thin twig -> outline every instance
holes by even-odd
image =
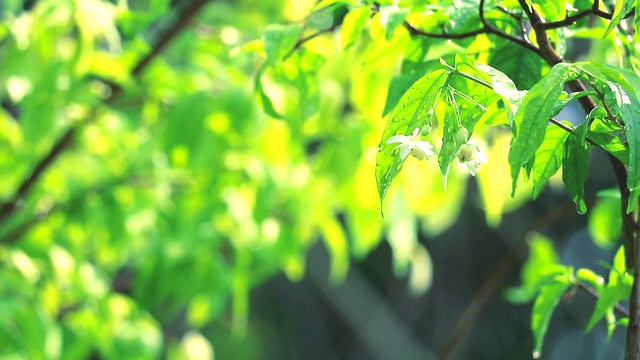
[[[588,294],[597,299],[600,297],[600,293],[595,289],[589,285],[583,282],[579,282],[577,287],[584,291]],[[623,306],[619,303],[614,304],[614,310],[620,315],[624,317],[628,317],[629,315],[629,311]]]
[[[69,127],[45,156],[39,160],[34,169],[23,181],[10,200],[0,206],[0,225],[7,221],[16,209],[18,204],[21,199],[25,198],[44,173],[64,151],[70,147],[73,143],[77,127]],[[186,25],[202,8],[209,0],[193,0],[183,11],[175,22],[161,35],[153,46],[149,54],[142,58],[131,71],[132,77],[138,77],[147,66]],[[109,96],[102,102],[105,104],[111,103],[122,91],[122,87],[114,86]]]

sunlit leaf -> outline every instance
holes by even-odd
[[[629,297],[631,290],[631,286],[633,281],[633,277],[625,272],[624,265],[624,248],[620,247],[614,259],[614,266],[611,270],[607,284],[600,294],[596,303],[594,311],[585,330],[590,331],[600,319],[604,316],[606,312],[619,302]]]
[[[610,22],[602,38],[607,37],[607,36],[621,21],[632,9],[636,2],[635,0],[616,0],[614,11]]]
[[[595,205],[591,210],[589,214],[588,229],[595,243],[601,247],[607,248],[617,243],[620,238],[621,234],[622,223],[620,209],[621,211],[621,202],[619,192],[616,188],[617,196],[599,196]]]
[[[396,135],[405,135],[410,136],[416,128],[420,129],[430,122],[430,111],[439,103],[441,90],[449,77],[449,72],[442,70],[438,70],[421,78],[407,91],[389,117],[381,140],[376,158],[376,180],[381,204],[390,185],[402,168],[404,160],[392,150],[398,145],[386,143],[390,137]]]
[[[367,21],[371,15],[371,9],[367,6],[363,6],[352,9],[345,17],[343,23],[340,29],[340,35],[343,48],[346,49],[353,45],[361,34],[365,26]]]
[[[534,350],[535,357],[539,357],[541,353],[545,334],[554,311],[562,297],[562,296],[570,285],[571,284],[564,280],[550,283],[542,288],[534,303],[532,311],[531,328],[535,341]]]
[[[562,163],[564,144],[569,133],[563,129],[559,127],[551,125],[546,128],[545,137],[542,143],[536,152],[532,170],[533,187],[532,198],[535,200],[546,183],[559,169]],[[572,125],[566,121],[565,125],[570,126]]]
[[[614,113],[619,116],[624,124],[625,136],[628,144],[629,152],[627,186],[635,195],[629,201],[627,212],[633,211],[637,205],[638,190],[640,190],[640,103],[636,97],[623,87],[612,82],[608,82],[608,86],[614,94],[614,100],[609,104],[613,109]]]

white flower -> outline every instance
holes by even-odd
[[[400,156],[403,161],[408,157],[409,153],[420,160],[434,156],[433,145],[427,141],[420,140],[420,129],[416,128],[411,136],[403,135],[396,135],[392,136],[387,140],[386,144],[399,143],[393,150],[400,148]]]
[[[487,163],[487,158],[484,152],[481,151],[477,145],[468,143],[461,146],[458,152],[457,156],[460,162],[467,166],[467,168],[471,175],[474,176],[478,173],[478,167],[482,164]]]

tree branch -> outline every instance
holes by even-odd
[[[449,34],[445,32],[441,34],[428,32],[419,29],[413,26],[405,20],[404,25],[412,35],[419,35],[436,38],[449,39],[462,39],[472,37],[481,34],[492,34],[517,44],[535,53],[539,54],[540,50],[532,44],[525,40],[501,31],[489,24],[484,15],[484,6],[485,0],[480,0],[479,7],[479,17],[483,27],[479,29],[459,34]]]
[[[15,211],[20,200],[27,196],[28,194],[44,173],[64,151],[70,147],[73,143],[77,127],[69,127],[45,156],[39,160],[34,169],[23,181],[10,200],[0,206],[0,224],[5,223]],[[151,51],[147,55],[143,57],[131,71],[132,77],[138,77],[148,65],[166,46],[188,23],[202,8],[209,0],[193,0],[181,13],[177,20],[160,36],[153,46]],[[102,103],[109,104],[119,96],[123,89],[118,86],[112,86],[112,90],[109,96]]]

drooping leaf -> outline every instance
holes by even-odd
[[[607,37],[608,35],[620,22],[632,9],[636,2],[635,0],[616,0],[616,4],[612,16],[612,18],[603,36],[603,38]]]
[[[437,70],[419,79],[402,97],[389,117],[382,138],[376,158],[376,180],[381,204],[390,185],[401,169],[404,160],[392,151],[397,144],[388,144],[386,140],[395,135],[411,135],[415,128],[420,128],[429,122],[429,114],[439,101],[442,88],[449,78],[449,72],[442,70]]]
[[[541,145],[536,152],[532,170],[533,187],[532,194],[532,198],[536,199],[543,187],[549,179],[552,176],[558,171],[562,163],[564,144],[569,133],[563,129],[559,127],[551,125],[546,128],[545,137]],[[572,125],[568,122],[566,122],[567,127]]]
[[[633,196],[629,201],[627,212],[631,212],[636,208],[640,186],[640,103],[636,97],[623,87],[612,82],[607,82],[607,85],[614,95],[608,105],[611,107],[615,115],[618,115],[624,124],[624,132],[626,140],[628,144],[629,152],[627,186],[630,190]]]
[[[520,173],[520,169],[532,161],[535,153],[543,141],[549,119],[554,116],[562,109],[557,106],[563,99],[563,87],[565,82],[571,80],[576,76],[569,65],[560,63],[554,66],[546,77],[535,85],[525,96],[517,113],[512,127],[513,137],[509,154],[509,161],[513,184],[511,193],[515,193],[516,182]]]
[[[583,214],[587,211],[585,200],[584,184],[589,174],[588,163],[590,151],[589,145],[586,142],[586,137],[587,123],[585,122],[575,128],[567,138],[564,147],[564,155],[562,161],[562,166],[563,172],[562,177],[569,195],[576,204],[578,213]]]
[[[539,357],[541,353],[545,334],[546,334],[551,317],[560,300],[570,284],[566,279],[560,279],[559,281],[555,281],[547,285],[542,288],[533,305],[531,323],[531,328],[535,341],[534,350],[535,358]]]
[[[361,34],[371,14],[371,8],[367,6],[362,6],[353,9],[346,15],[340,29],[340,36],[343,49],[346,49],[353,45]]]

